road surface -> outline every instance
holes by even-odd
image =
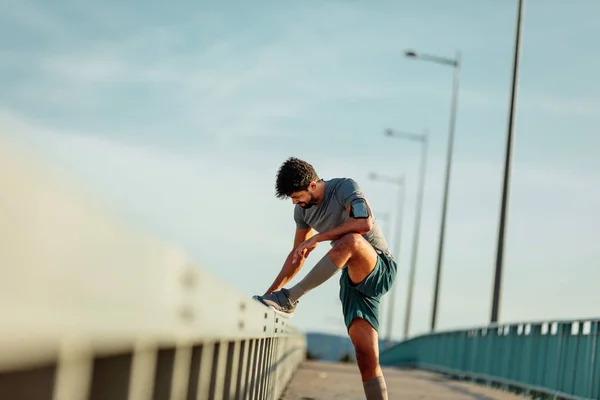
[[[524,397],[483,386],[461,381],[452,380],[440,375],[414,370],[403,370],[384,368],[389,400],[511,400],[522,399]],[[301,366],[292,379],[281,400],[361,400],[365,399],[359,372],[356,364],[341,364],[306,361]]]

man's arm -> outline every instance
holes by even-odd
[[[352,216],[346,221],[340,225],[315,235],[314,240],[318,242],[336,240],[349,233],[354,233],[363,234],[368,232],[372,229],[373,221],[371,214],[366,218],[353,218]],[[350,205],[345,207],[350,215]]]
[[[372,230],[373,220],[369,211],[367,215],[356,218],[350,211],[352,207],[350,204],[346,209],[350,216],[350,218],[340,225],[313,236],[300,244],[293,253],[292,262],[305,258],[305,253],[308,249],[310,251],[319,244],[318,242],[338,239],[349,233],[354,233],[363,234]],[[365,200],[365,205],[368,211],[368,207]]]
[[[298,257],[294,261],[294,253],[299,244],[300,244],[312,237],[315,232],[310,228],[297,228],[295,234],[293,248],[288,255],[280,272],[265,294],[266,295],[279,290],[293,278],[301,269],[306,259],[306,251],[304,252],[302,257]]]
[[[340,203],[346,210],[349,217],[346,221],[338,226],[322,232],[310,238],[297,247],[292,260],[296,260],[302,257],[307,249],[313,249],[319,242],[339,239],[346,234],[351,233],[363,234],[368,232],[372,229],[373,223],[372,215],[367,201],[358,184],[353,179],[346,179],[336,189],[335,196]]]
[[[313,240],[317,242],[325,241],[336,240],[349,233],[354,233],[363,234],[368,232],[372,229],[373,223],[373,219],[371,214],[369,205],[358,183],[352,179],[346,178],[339,186],[336,191],[335,196],[342,206],[346,208],[349,216],[348,220],[338,226],[318,234]]]

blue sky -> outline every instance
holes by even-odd
[[[449,67],[403,58],[404,48],[450,57],[460,48],[463,61],[439,320],[440,329],[486,323],[489,318],[517,1],[467,0],[389,1],[219,2],[147,2],[142,6],[113,1],[100,2],[4,0],[0,4],[0,130],[37,149],[121,217],[186,250],[198,265],[213,272],[248,296],[265,291],[277,273],[293,241],[292,203],[274,198],[274,177],[279,164],[291,155],[309,160],[324,178],[347,176],[359,181],[378,214],[394,210],[395,187],[367,180],[370,171],[407,177],[407,188],[398,280],[396,336],[401,332],[413,227],[419,148],[414,143],[383,137],[385,127],[416,132],[429,129],[431,140],[411,333],[428,330],[439,227],[452,72]],[[600,54],[597,50],[599,3],[594,0],[557,1],[526,0],[514,161],[506,252],[502,321],[598,316],[599,249],[594,239],[600,234],[600,167],[598,126],[600,122]],[[344,333],[336,277],[303,298],[293,322],[304,329]],[[311,254],[301,277],[330,246],[324,242]]]

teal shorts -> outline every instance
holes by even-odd
[[[377,331],[379,331],[379,309],[381,297],[392,287],[397,271],[397,263],[391,256],[385,253],[378,252],[378,258],[374,269],[363,281],[358,284],[354,284],[351,280],[348,274],[348,268],[344,267],[341,273],[340,282],[340,289],[339,296],[341,301],[345,324],[348,330],[350,325],[354,319],[361,318],[365,320]]]

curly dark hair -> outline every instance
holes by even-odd
[[[304,161],[294,157],[290,157],[282,164],[277,173],[276,186],[276,197],[282,199],[290,196],[294,193],[299,191],[306,190],[312,181],[319,181],[319,178],[315,170],[312,165]]]

